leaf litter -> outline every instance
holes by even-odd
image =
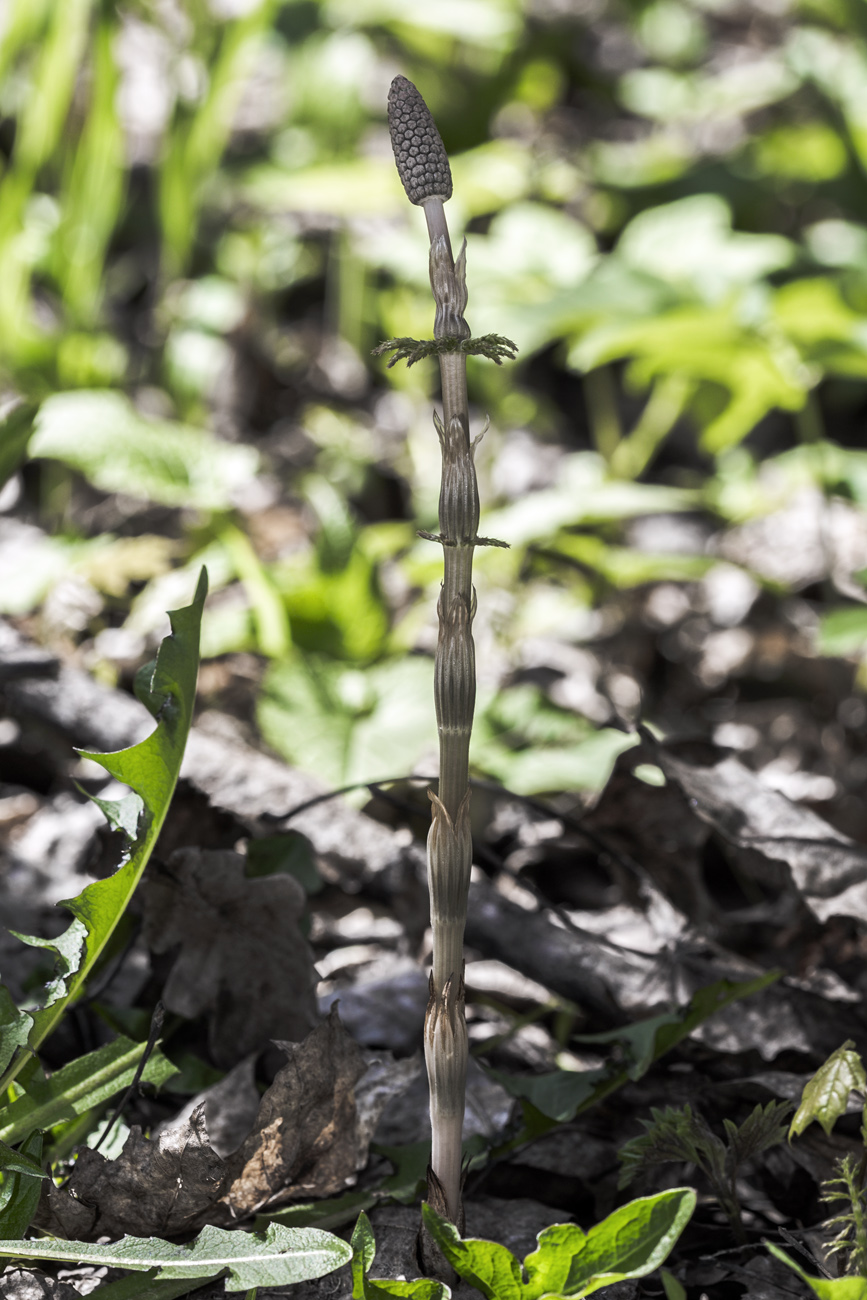
[[[278,1044],[288,1059],[262,1097],[251,1129],[233,1152],[220,1156],[209,1142],[206,1099],[186,1119],[153,1138],[144,1136],[140,1127],[134,1126],[120,1155],[112,1161],[88,1147],[80,1152],[68,1182],[60,1188],[48,1183],[35,1223],[43,1230],[84,1240],[128,1234],[176,1237],[209,1223],[226,1227],[294,1199],[331,1196],[347,1189],[367,1162],[369,1143],[380,1115],[392,1097],[405,1088],[418,1067],[393,1069],[389,1081],[384,1080],[382,1060],[369,1061],[343,1027],[336,1009],[301,1042]],[[369,1072],[375,1076],[366,1089],[360,1085]]]
[[[168,1010],[188,1019],[207,1016],[209,1048],[216,1064],[227,1068],[279,1035],[299,1040],[316,1024],[315,974],[311,949],[299,927],[306,901],[303,888],[291,876],[280,875],[250,880],[245,875],[246,859],[234,852],[179,848],[162,867],[145,879],[141,893],[144,941],[153,953],[175,955],[161,997]],[[292,989],[292,1006],[286,1006],[286,989]],[[263,945],[262,934],[269,934],[269,942]]]
[[[586,1227],[617,1205],[617,1151],[640,1134],[653,1109],[692,1107],[718,1141],[775,1098],[797,1102],[813,1070],[851,1037],[863,1044],[862,849],[852,834],[781,792],[746,749],[736,756],[706,742],[660,742],[649,737],[622,755],[595,808],[581,815],[477,790],[483,872],[473,884],[468,957],[515,972],[514,986],[469,991],[470,1042],[489,1081],[509,1076],[505,1108],[493,1107],[467,1178],[471,1232],[501,1241],[521,1223],[538,1225],[515,1253],[526,1254],[541,1227],[575,1218]],[[130,1137],[114,1162],[82,1146],[65,1187],[44,1190],[41,1212],[74,1239],[128,1233],[185,1237],[203,1226],[247,1226],[276,1215],[325,1224],[347,1236],[361,1206],[368,1206],[383,1277],[414,1274],[416,1208],[387,1203],[398,1156],[377,1137],[404,1106],[400,1142],[424,1133],[424,1096],[418,1085],[410,1014],[398,1029],[398,1001],[424,934],[423,854],[409,832],[419,825],[415,787],[400,789],[400,818],[375,799],[366,813],[317,797],[324,791],[211,717],[192,728],[174,826],[169,814],[164,841],[181,854],[157,856],[140,899],[152,987],[168,1000],[181,1079],[129,1102]],[[843,1152],[859,1150],[854,1137],[813,1126],[793,1141],[747,1152],[737,1174],[743,1221],[751,1244],[779,1223],[820,1223],[816,1188]],[[672,1265],[686,1285],[708,1289],[738,1279],[755,1300],[792,1290],[775,1263],[730,1246],[705,1173],[674,1164],[671,1178],[699,1186],[701,1200]],[[344,997],[357,1047],[330,1045],[342,1066],[307,1097],[296,1067],[315,1013],[312,965],[327,955],[329,974],[320,991],[323,1009]],[[23,677],[15,682],[15,714],[23,728],[48,725],[74,742],[88,719],[110,716],[113,693],[81,687],[79,709],[52,697],[51,680]],[[676,1022],[695,993],[720,981],[749,984],[776,968],[783,974],[760,991],[717,1010],[654,1062],[635,1026]],[[244,844],[276,832],[303,831],[324,889],[306,899],[295,877],[281,871],[252,880],[245,872]],[[289,941],[256,947],[256,932],[271,908],[285,913]],[[298,1296],[349,1295],[346,1269],[329,1281],[298,1284]],[[635,1192],[652,1194],[666,1172],[656,1167],[637,1174]],[[618,1085],[582,1110],[594,1074]],[[221,905],[248,928],[235,953]],[[394,997],[396,1060],[384,1051]],[[299,1036],[288,1056],[257,1048]],[[202,1075],[203,1061],[231,1071],[216,1083]],[[550,1088],[558,1121],[534,1107]],[[644,1294],[641,1283],[618,1283],[624,1296]],[[411,1200],[419,1181],[403,1180],[400,1196]],[[401,1268],[389,1242],[404,1242]],[[383,907],[400,925],[379,925]],[[234,1040],[220,1022],[234,1015]]]

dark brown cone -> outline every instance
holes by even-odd
[[[419,204],[435,195],[447,201],[452,195],[452,178],[448,159],[443,143],[428,107],[414,84],[401,75],[393,79],[388,98],[388,121],[397,169],[407,195],[412,203]]]

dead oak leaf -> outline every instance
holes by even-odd
[[[145,941],[156,954],[178,950],[162,996],[167,1009],[188,1019],[208,1013],[210,1048],[217,1063],[228,1068],[272,1039],[300,1040],[316,1022],[315,984],[317,979],[309,946],[298,925],[305,906],[305,892],[294,878],[284,875],[250,879],[244,875],[245,859],[234,852],[190,848],[174,851],[164,868],[146,877],[142,885]]]
[[[359,1047],[342,1026],[335,1006],[326,1020],[301,1043],[277,1043],[288,1056],[287,1064],[281,1068],[261,1102],[253,1131],[228,1163],[229,1168],[221,1203],[232,1218],[248,1216],[264,1207],[297,1197],[326,1196],[344,1189],[367,1159],[369,1124],[359,1122],[354,1089],[369,1068]]]
[[[732,756],[704,768],[674,757],[663,746],[654,746],[656,759],[668,779],[678,785],[697,815],[737,848],[786,865],[797,892],[818,921],[824,922],[833,916],[852,916],[861,919],[867,911],[867,850],[836,829],[810,809],[794,803],[769,786]]]
[[[227,1228],[260,1209],[296,1198],[325,1197],[345,1188],[367,1162],[370,1137],[385,1104],[406,1087],[420,1068],[418,1062],[395,1062],[387,1084],[382,1078],[388,1067],[380,1053],[370,1062],[342,1025],[336,1009],[301,1042],[280,1044],[288,1059],[261,1100],[251,1131],[235,1152],[224,1159],[211,1147],[206,1126],[207,1097],[185,1121],[148,1140],[134,1127],[119,1157],[111,1162],[92,1149],[81,1150],[68,1183],[61,1188],[46,1184],[35,1225],[55,1234],[85,1240],[103,1236],[180,1236],[210,1223]]]
[[[63,1189],[47,1183],[35,1223],[55,1233],[86,1240],[104,1236],[115,1238],[124,1234],[171,1237],[187,1230],[189,1224],[205,1212],[219,1194],[225,1172],[224,1162],[209,1145],[205,1122],[205,1104],[198,1106],[183,1127],[161,1134],[154,1141],[145,1137],[138,1126],[132,1128],[119,1158],[110,1161],[89,1147],[80,1151],[72,1175]]]

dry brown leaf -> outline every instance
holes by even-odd
[[[81,1151],[69,1181],[62,1189],[47,1183],[35,1225],[51,1232],[78,1239],[131,1235],[175,1237],[211,1223],[227,1227],[257,1211],[292,1199],[324,1197],[344,1189],[366,1163],[371,1135],[381,1112],[390,1099],[405,1088],[420,1068],[418,1062],[394,1062],[390,1080],[385,1081],[384,1053],[370,1061],[341,1025],[336,1009],[300,1043],[278,1044],[289,1058],[261,1099],[253,1128],[235,1153],[224,1159],[210,1146],[205,1119],[207,1098],[185,1120],[151,1140],[134,1127],[120,1156],[111,1162],[90,1148]]]
[[[125,1234],[171,1236],[184,1232],[189,1224],[200,1216],[219,1194],[224,1174],[224,1162],[209,1146],[202,1103],[183,1127],[160,1135],[156,1140],[145,1139],[139,1126],[133,1127],[120,1156],[111,1162],[90,1148],[81,1149],[69,1182],[62,1188],[46,1185],[36,1224],[85,1240],[105,1235],[114,1238]]]
[[[795,803],[763,783],[761,778],[731,756],[708,766],[698,766],[673,756],[663,747],[656,747],[656,760],[670,781],[674,782],[689,800],[696,814],[737,848],[786,865],[800,897],[820,922],[837,915],[863,918],[867,909],[867,850],[829,824],[811,810]]]
[[[343,1028],[335,1006],[328,1018],[300,1044],[278,1043],[289,1058],[262,1100],[252,1133],[229,1161],[221,1203],[230,1218],[244,1217],[265,1207],[298,1197],[327,1196],[346,1188],[366,1161],[368,1141],[359,1128],[354,1088],[368,1068],[360,1048]]]
[[[298,925],[306,902],[303,889],[292,877],[281,875],[251,879],[244,876],[245,859],[234,852],[187,848],[173,852],[165,868],[146,877],[142,886],[145,940],[156,954],[179,949],[162,997],[168,1010],[188,1018],[208,1013],[210,1046],[215,1060],[227,1069],[271,1039],[300,1040],[316,1022],[315,984],[317,979],[310,948]]]

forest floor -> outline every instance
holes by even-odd
[[[827,1135],[816,1125],[788,1144],[785,1124],[814,1070],[848,1039],[867,1047],[867,846],[865,708],[854,661],[816,654],[811,594],[762,594],[733,566],[698,585],[649,584],[618,595],[584,653],[628,668],[643,683],[645,713],[668,731],[663,743],[650,731],[621,755],[598,799],[518,797],[486,780],[472,794],[475,859],[466,947],[467,1012],[472,1056],[467,1111],[467,1234],[499,1240],[522,1257],[545,1225],[572,1220],[587,1228],[627,1197],[685,1184],[698,1188],[698,1208],[666,1265],[691,1297],[771,1299],[809,1294],[801,1281],[768,1254],[765,1240],[796,1250],[807,1272],[835,1271],[820,1188],[843,1154],[863,1155],[855,1112]],[[66,1166],[72,1180],[44,1196],[36,1224],[82,1238],[152,1233],[183,1238],[196,1225],[272,1215],[349,1234],[359,1209],[368,1208],[379,1246],[373,1277],[418,1276],[415,1252],[428,1130],[426,1084],[420,1053],[429,940],[424,858],[429,783],[417,777],[379,786],[349,804],[269,752],[244,723],[205,694],[191,735],[180,784],[144,885],[110,960],[43,1052],[52,1070],[122,1031],[145,1038],[157,1001],[165,1005],[164,1051],[181,1071],[161,1089],[132,1096],[103,1154]],[[97,684],[73,661],[36,646],[20,619],[1,625],[3,914],[10,929],[51,936],[62,927],[56,903],[115,866],[118,847],[88,794],[102,789],[101,773],[72,749],[113,750],[142,738],[149,719],[129,693]],[[718,1135],[774,1101],[765,1149],[746,1153],[731,1179],[740,1222],[725,1213],[705,1172],[682,1159],[639,1161],[627,1194],[618,1185],[623,1145],[643,1133],[654,1108],[689,1106]],[[724,553],[760,570],[797,563],[819,592],[834,563],[826,541],[833,525],[838,548],[863,546],[863,520],[807,491],[775,529],[745,526],[717,540]],[[232,1208],[214,1201],[214,1169],[227,1168],[264,1124],[259,1098],[264,1088],[298,1128],[298,1140]],[[117,1273],[47,1269],[4,1274],[4,1296],[73,1300]],[[3,933],[0,950],[6,984],[19,997],[46,975],[44,954]],[[566,671],[541,662],[526,669],[527,680],[580,689],[581,657]],[[349,1268],[292,1294],[350,1295]],[[658,1274],[604,1291],[622,1298],[662,1294]],[[303,1086],[288,1090],[277,1041],[291,1040]],[[241,676],[252,656],[225,657],[222,671]],[[620,694],[625,728],[637,723],[627,691]],[[177,1158],[153,1165],[157,1141]],[[688,526],[672,518],[646,521],[646,527]],[[198,1155],[179,1175],[179,1151]],[[780,549],[786,531],[801,547]],[[222,1281],[199,1294],[223,1294]]]

